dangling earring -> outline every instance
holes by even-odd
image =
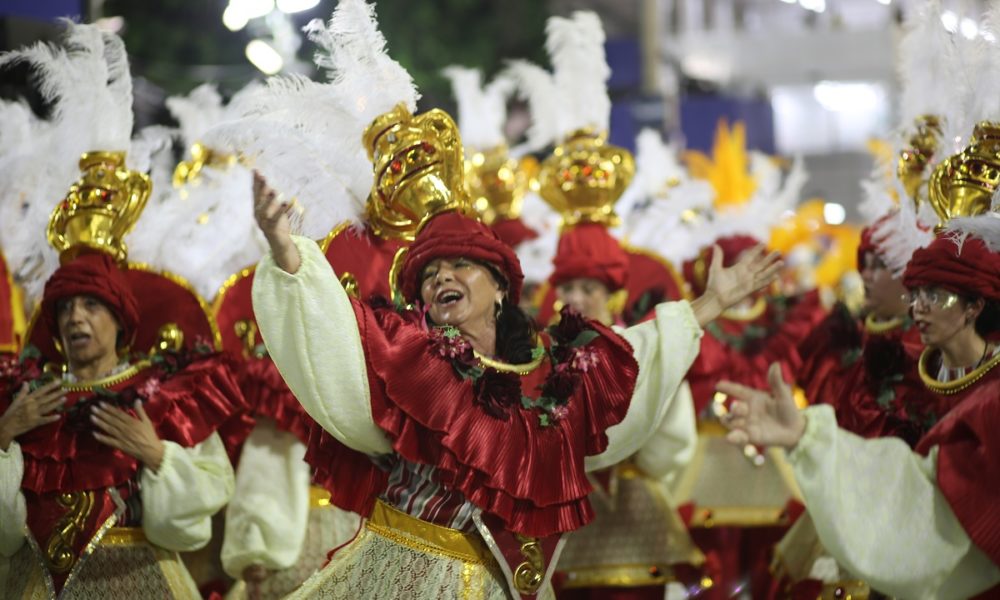
[[[499,320],[502,314],[503,306],[502,301],[497,301],[495,304],[495,320]]]

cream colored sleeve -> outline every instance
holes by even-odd
[[[660,426],[634,456],[635,465],[653,479],[664,480],[669,485],[673,478],[687,466],[694,454],[697,442],[697,432],[693,400],[690,387],[684,380],[671,400]]]
[[[702,332],[688,301],[660,303],[656,308],[655,319],[624,330],[621,334],[632,346],[639,369],[637,382],[626,416],[621,422],[608,429],[609,446],[602,454],[585,458],[587,471],[601,469],[621,462],[642,447],[661,424],[671,407],[678,388],[699,351]]]
[[[298,560],[305,539],[309,507],[310,468],[304,461],[305,447],[294,435],[277,429],[273,421],[261,418],[243,446],[236,475],[236,489],[226,511],[225,535],[221,552],[221,558],[224,569],[232,578],[241,579],[243,570],[250,565],[258,564],[272,570],[284,569],[292,566]]]
[[[25,498],[21,491],[21,487],[23,476],[23,459],[20,447],[17,442],[12,442],[6,451],[0,450],[0,557],[11,557],[18,551],[24,542],[24,530],[26,523],[26,509]]]
[[[234,486],[233,470],[220,437],[216,432],[200,443],[189,449],[172,442],[164,442],[165,452],[159,470],[143,469],[141,475],[143,512],[142,525],[145,534],[152,544],[174,551],[192,551],[204,547],[211,539],[211,519],[232,497]]]
[[[252,292],[254,312],[268,352],[295,396],[314,420],[346,446],[365,454],[376,455],[391,452],[391,447],[384,433],[373,423],[364,352],[354,312],[347,295],[317,244],[306,238],[294,236],[294,241],[301,257],[301,265],[296,273],[289,274],[278,266],[268,253],[257,267]]]
[[[806,408],[808,419],[805,435],[788,456],[823,548],[848,572],[869,582],[872,588],[889,595],[910,599],[952,599],[967,598],[1000,582],[1000,569],[972,543],[936,485],[936,446],[926,458],[916,454],[898,438],[864,439],[838,428],[833,409],[824,405]]]

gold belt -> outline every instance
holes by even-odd
[[[416,550],[470,563],[486,565],[495,563],[495,560],[483,541],[475,535],[435,524],[416,518],[394,508],[380,500],[376,500],[372,513],[365,525],[368,530],[387,539]]]
[[[109,546],[115,546],[138,545],[147,543],[147,539],[141,527],[110,527],[100,540],[100,545]]]

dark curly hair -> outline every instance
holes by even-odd
[[[977,335],[985,339],[993,338],[1000,330],[1000,303],[990,300],[986,300],[983,308],[976,320],[974,326]],[[966,298],[966,302],[970,303],[975,300]]]

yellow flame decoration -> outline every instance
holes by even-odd
[[[716,131],[711,157],[699,151],[687,151],[682,155],[692,177],[707,180],[713,187],[716,193],[714,204],[717,209],[741,205],[749,201],[755,190],[756,183],[749,170],[750,159],[746,146],[746,130],[745,123],[738,121],[730,128],[726,119],[720,119]]]

